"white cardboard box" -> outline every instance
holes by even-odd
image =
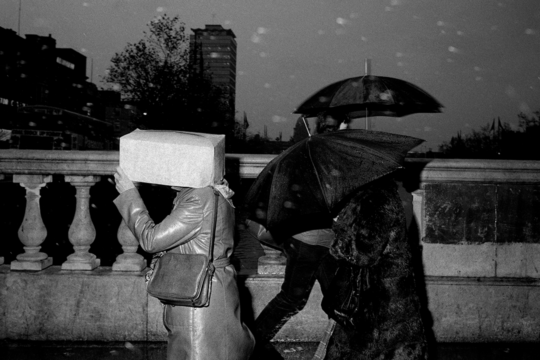
[[[224,176],[225,166],[225,135],[173,131],[143,130],[138,129],[120,138],[120,165],[132,181],[174,186],[200,188],[219,183]]]

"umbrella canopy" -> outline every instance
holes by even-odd
[[[306,116],[314,116],[323,111],[338,111],[348,113],[351,118],[369,116],[381,116],[400,117],[415,113],[440,113],[443,106],[429,94],[417,86],[406,81],[389,77],[367,75],[341,80],[325,87],[314,94],[297,107],[294,113],[302,114]]]
[[[275,158],[264,168],[246,194],[246,203],[250,219],[264,226],[275,236],[286,236],[313,229],[330,227],[332,220],[347,199],[355,193],[361,186],[390,173],[401,167],[407,152],[425,140],[383,132],[360,130],[342,130],[340,131],[312,136],[297,143]]]

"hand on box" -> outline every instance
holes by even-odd
[[[118,166],[114,175],[116,189],[120,194],[130,189],[135,187],[134,183],[128,177],[120,166]]]

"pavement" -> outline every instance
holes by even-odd
[[[37,342],[20,342],[0,340],[0,359],[5,360],[97,360],[162,360],[166,358],[166,343],[162,342],[154,343],[135,343],[127,342],[123,343]],[[449,344],[445,343],[435,345],[431,360],[540,360],[540,343],[514,344],[487,343],[481,344]],[[311,360],[318,347],[318,343],[300,343],[283,342],[274,344],[285,360]]]

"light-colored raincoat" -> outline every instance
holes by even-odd
[[[235,268],[226,260],[231,256],[233,249],[233,238],[235,219],[234,209],[224,197],[219,194],[214,249],[214,261],[217,266],[212,281],[210,306],[201,308],[164,306],[163,320],[168,333],[167,360],[247,360],[251,354],[254,346],[254,340],[252,334],[240,319],[240,305]],[[137,190],[131,189],[124,192],[114,201],[127,225],[138,239],[141,246],[146,252],[155,253],[166,250],[170,252],[207,254],[212,228],[212,219],[214,211],[214,190],[210,187],[204,188],[180,188],[174,202],[173,210],[160,224],[154,224]]]

